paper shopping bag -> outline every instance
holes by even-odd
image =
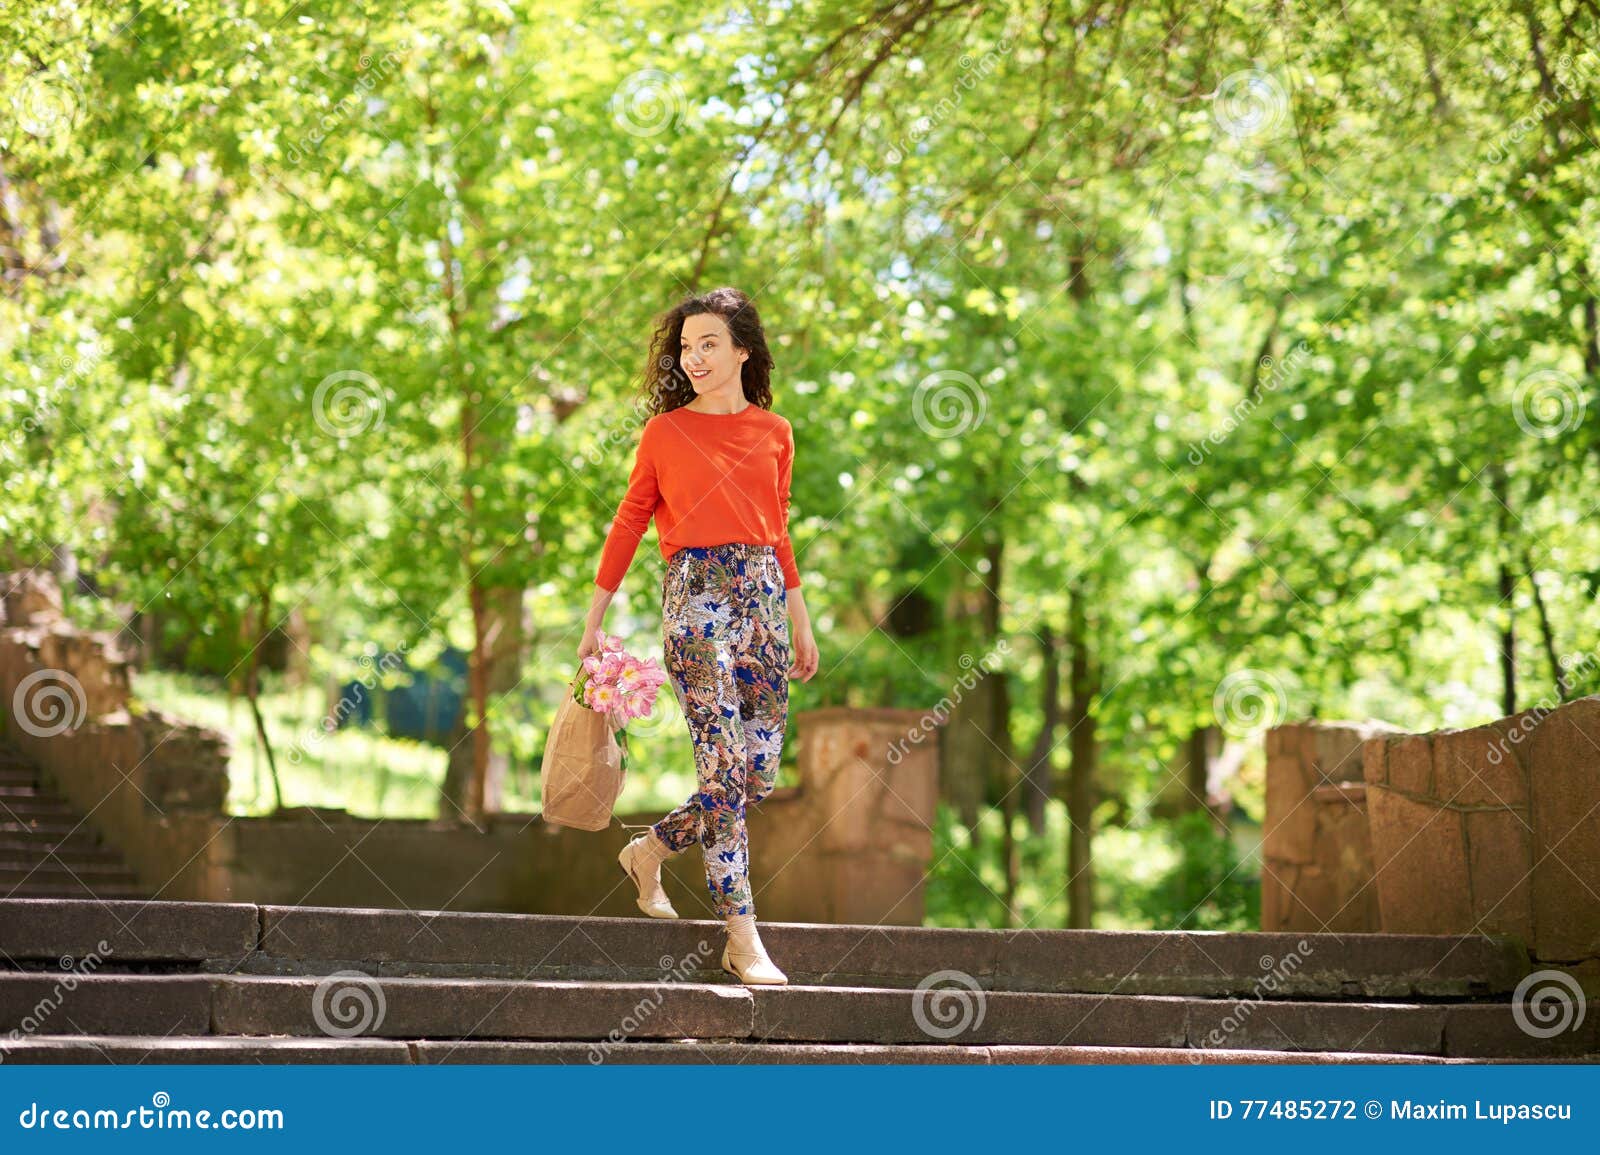
[[[541,787],[544,822],[593,832],[609,827],[615,804],[623,788],[625,776],[621,745],[609,716],[586,707],[574,695],[575,678],[567,684],[566,691],[551,724],[542,761]]]

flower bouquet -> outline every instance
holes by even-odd
[[[583,659],[573,690],[575,699],[585,707],[607,717],[621,751],[621,769],[624,774],[628,766],[627,721],[652,715],[658,689],[668,679],[665,669],[653,658],[639,659],[627,653],[620,638],[602,632],[597,633],[598,649]]]
[[[651,715],[658,687],[667,679],[664,669],[653,660],[639,660],[626,653],[619,638],[600,633],[600,649],[584,658],[578,672],[569,682],[547,735],[541,771],[543,819],[547,824],[596,831],[608,828],[613,810],[624,784],[627,761],[627,721]]]

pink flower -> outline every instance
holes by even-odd
[[[627,653],[619,637],[601,632],[597,636],[598,648],[583,659],[576,693],[580,702],[594,711],[608,713],[617,727],[632,719],[647,717],[652,713],[658,690],[669,678],[665,669],[653,658],[640,659]]]
[[[610,712],[616,709],[621,703],[621,696],[614,686],[602,683],[589,686],[588,705],[598,712]]]

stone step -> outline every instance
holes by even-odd
[[[41,883],[62,884],[79,879],[93,888],[104,884],[119,884],[138,890],[137,878],[124,866],[113,862],[66,864],[46,857],[33,861],[0,860],[0,894],[25,883]]]
[[[321,1064],[404,1064],[416,1061],[407,1041],[370,1039],[189,1036],[160,1038],[129,1035],[36,1035],[13,1040],[0,1035],[0,1057],[8,1064]]]
[[[1236,934],[1042,930],[1006,931],[765,922],[761,937],[794,985],[912,988],[943,970],[984,990],[1057,993],[1174,994],[1263,998],[1480,998],[1509,994],[1529,968],[1526,955],[1514,942],[1481,936]],[[35,949],[47,958],[103,939],[136,952],[127,957],[223,959],[249,974],[316,975],[347,968],[383,976],[659,982],[665,969],[715,973],[726,933],[723,923],[705,920],[482,914],[184,903],[86,903],[54,909],[36,905],[12,910],[0,899],[0,948],[19,960]],[[123,927],[132,919],[148,920],[156,907],[169,907],[157,930],[134,929],[137,940],[124,942]],[[228,927],[215,956],[188,953],[223,924]]]
[[[9,860],[32,860],[52,854],[69,865],[93,862],[118,863],[122,861],[116,853],[94,841],[92,837],[81,832],[65,841],[46,837],[32,838],[0,835],[0,857]]]
[[[33,795],[14,795],[8,798],[0,798],[0,817],[23,823],[31,823],[48,820],[76,823],[80,816],[75,810],[62,800],[48,796]]]
[[[1529,968],[1526,952],[1514,942],[1481,936],[1365,935],[1048,930],[980,930],[836,924],[762,923],[762,942],[795,984],[914,987],[936,971],[957,970],[987,990],[1313,997],[1479,997],[1511,992]],[[244,968],[267,973],[324,973],[339,961],[380,974],[619,980],[658,980],[664,959],[700,959],[714,971],[727,932],[716,921],[448,913],[263,906],[261,951]]]
[[[255,905],[164,901],[138,902],[78,900],[0,899],[0,960],[32,961],[103,954],[111,964],[169,961],[198,963],[216,959],[231,966],[255,949],[259,938],[259,911]]]
[[[36,784],[15,782],[0,779],[0,805],[10,805],[18,802],[45,801],[60,805],[67,805],[66,800],[54,792],[40,787]]]
[[[206,976],[100,975],[96,964],[80,958],[73,968],[40,973],[0,971],[0,1035],[9,1036],[14,1029],[20,1035],[70,1031],[77,1034],[152,1035],[157,1037],[211,1033],[212,980]]]
[[[196,1036],[157,1038],[126,1036],[44,1035],[12,1039],[0,1035],[0,1059],[12,1064],[226,1064],[269,1063],[436,1064],[487,1063],[580,1065],[682,1063],[737,1064],[1063,1064],[1068,1065],[1220,1063],[1231,1064],[1463,1064],[1474,1060],[1419,1056],[1242,1050],[1193,1051],[1161,1048],[820,1044],[671,1041],[634,1041],[613,1045],[578,1042],[547,1042],[292,1038],[277,1036]]]
[[[1597,1016],[1554,1039],[1533,1039],[1521,1029],[1509,1003],[1455,1004],[1264,1002],[1160,996],[972,992],[940,1002],[908,990],[793,986],[776,988],[694,982],[622,983],[389,978],[346,975],[317,979],[229,975],[171,976],[94,973],[79,976],[68,991],[57,973],[0,972],[0,1034],[49,1032],[51,1020],[80,1034],[356,1036],[383,1039],[472,1039],[601,1042],[621,1035],[631,1042],[665,1040],[985,1047],[1017,1046],[1326,1052],[1479,1058],[1600,1056]]]
[[[52,835],[61,839],[80,830],[89,830],[75,817],[35,817],[28,814],[19,814],[13,817],[0,810],[0,839],[18,835]]]
[[[145,891],[135,883],[103,882],[75,879],[69,876],[59,881],[33,879],[10,885],[0,892],[10,899],[117,901],[137,901],[146,897]]]

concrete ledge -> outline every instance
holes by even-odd
[[[71,1030],[80,1034],[147,1034],[159,1037],[176,1034],[204,1034],[210,1032],[211,980],[200,976],[95,975],[85,976],[62,971],[58,974],[0,973],[0,1033],[29,1035],[45,1031]]]
[[[1247,1000],[1239,1002],[1191,1000],[1188,1004],[1188,1044],[1199,1048],[1222,1047],[1290,1051],[1370,1051],[1437,1056],[1443,1053],[1444,1008],[1428,1005],[1363,1003],[1272,1003]]]
[[[206,1036],[155,1038],[104,1035],[100,1036],[36,1036],[18,1040],[0,1039],[0,1055],[7,1064],[404,1064],[413,1061],[408,1043],[401,1041],[358,1039],[304,1039],[269,1037],[220,1037]]]
[[[749,1036],[752,1019],[750,998],[743,990],[676,983],[640,984],[512,982],[443,979],[323,980],[292,978],[214,978],[213,1030],[219,1034],[327,1035],[332,1027],[365,1036],[387,1038],[483,1038],[606,1039],[614,1032],[634,1038]]]
[[[897,1043],[939,1042],[978,1045],[1005,1043],[1182,1046],[1185,1040],[1185,1000],[1160,996],[1114,996],[988,992],[982,995],[950,989],[922,993],[853,988],[756,988],[750,988],[756,1007],[755,1030],[759,1038],[771,1040]]]
[[[1518,1024],[1512,1005],[1506,1003],[1472,1006],[1452,1006],[1445,1008],[1444,1054],[1469,1058],[1502,1057],[1541,1059],[1549,1056],[1572,1057],[1590,1055],[1600,1057],[1600,1016],[1593,1005],[1577,1026],[1543,1038],[1530,1034]],[[1526,1010],[1522,1018],[1537,1029],[1550,1029],[1560,1022],[1547,1022],[1541,1010]]]
[[[568,1042],[317,1039],[270,1037],[179,1037],[153,1039],[130,1036],[40,1036],[13,1041],[0,1037],[0,1060],[12,1065],[75,1064],[391,1064],[427,1063],[608,1065],[625,1064],[741,1065],[796,1064],[1195,1065],[1199,1064],[1342,1065],[1457,1065],[1594,1062],[1596,1058],[1478,1059],[1372,1053],[1294,1052],[1237,1049],[1197,1050],[1183,1048],[905,1045],[634,1041],[605,1049],[594,1043]]]
[[[254,905],[118,900],[0,899],[0,956],[20,960],[101,957],[101,963],[114,965],[130,961],[196,961],[212,959],[241,959],[256,948],[258,937],[258,911]]]
[[[953,1046],[876,1046],[868,1044],[819,1044],[676,1041],[672,1042],[630,1041],[606,1047],[591,1043],[484,1041],[451,1042],[426,1040],[413,1044],[418,1064],[478,1064],[482,1063],[604,1065],[660,1064],[912,1064],[916,1065],[987,1064],[989,1059],[986,1048]]]
[[[1529,968],[1526,953],[1516,941],[1482,936],[1362,935],[1052,930],[1014,931],[763,922],[762,939],[793,985],[913,987],[940,970],[960,971],[985,990],[1264,997],[1413,997],[1479,996],[1510,992]],[[502,915],[267,907],[262,909],[263,953],[246,968],[264,974],[337,969],[340,962],[379,974],[593,979],[644,981],[661,978],[664,970],[697,971],[708,981],[723,981],[717,962],[726,933],[721,921]]]

